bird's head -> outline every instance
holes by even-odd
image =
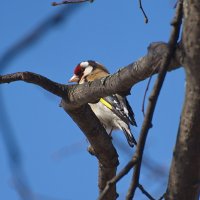
[[[70,78],[69,82],[76,82],[80,84],[89,81],[91,81],[95,80],[95,79],[103,77],[103,73],[105,77],[109,73],[107,69],[100,64],[94,61],[90,61],[92,60],[88,61],[85,61],[80,63],[75,67],[74,71],[74,75]],[[87,79],[88,77],[88,80]]]

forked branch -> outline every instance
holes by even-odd
[[[128,65],[113,75],[110,76],[103,79],[79,85],[68,85],[60,84],[50,80],[43,76],[29,72],[21,72],[0,76],[0,84],[5,83],[9,83],[17,81],[23,81],[35,84],[56,95],[62,97],[62,106],[65,110],[74,120],[84,133],[91,144],[100,163],[99,184],[100,192],[102,192],[102,188],[106,188],[106,183],[115,177],[118,163],[118,155],[109,137],[99,121],[87,104],[89,102],[95,102],[101,97],[110,95],[116,93],[127,94],[133,85],[149,77],[153,73],[158,73],[160,64],[162,62],[162,58],[168,50],[168,45],[164,43],[153,43],[148,49],[148,54],[137,61]],[[177,46],[175,55],[171,61],[168,70],[173,70],[180,67],[180,54],[178,46]],[[117,195],[115,186],[120,176],[125,175],[127,171],[125,171],[113,181],[113,185],[109,188],[112,192],[107,193],[105,198],[110,200],[115,199]],[[88,127],[88,121],[90,121],[90,125]],[[120,84],[122,80],[124,84]]]

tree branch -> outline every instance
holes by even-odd
[[[63,0],[65,1],[57,2],[52,2],[51,4],[52,6],[56,6],[64,4],[68,4],[79,3],[83,3],[88,1],[92,3],[94,0]]]
[[[167,43],[158,42],[160,43],[152,43],[148,48],[148,54],[137,61],[130,64],[129,65],[118,70],[118,72],[105,78],[91,82],[89,82],[79,85],[73,85],[69,86],[69,92],[68,96],[66,100],[72,105],[79,106],[89,102],[96,102],[100,98],[112,94],[116,93],[124,95],[130,94],[130,90],[132,86],[139,82],[144,80],[149,77],[152,73],[154,74],[158,73],[160,64],[161,64],[163,57],[166,53],[168,49]],[[180,55],[179,45],[178,44],[174,58],[171,61],[170,65],[168,69],[169,71],[174,70],[180,67],[181,53]]]
[[[130,161],[126,164],[126,166],[117,174],[119,175],[117,175],[107,182],[106,186],[102,192],[101,193],[98,199],[99,200],[104,200],[105,197],[108,192],[113,185],[117,185],[115,184],[128,173],[133,167],[136,163],[137,163],[138,159],[139,158],[135,157]]]
[[[147,198],[151,200],[155,200],[144,188],[141,184],[138,184],[138,187],[144,195],[146,195]]]
[[[95,156],[98,158],[99,162],[100,171],[99,178],[99,187],[100,193],[105,186],[107,181],[114,177],[116,174],[117,167],[119,163],[118,160],[118,156],[116,151],[107,133],[96,116],[92,111],[89,105],[87,105],[87,104],[76,109],[71,109],[70,105],[66,104],[65,100],[62,100],[61,104],[65,111],[69,114],[79,127],[82,130],[92,146],[94,150]],[[105,200],[109,200],[116,199],[117,195],[115,186],[113,186],[110,193],[105,197]],[[90,122],[89,126],[88,122]]]
[[[2,76],[0,76],[0,83],[10,83],[16,81],[23,81],[28,83],[32,83],[37,85],[54,94],[58,96],[63,97],[66,95],[67,89],[66,85],[57,83],[52,81],[49,79],[41,75],[35,73],[29,72],[16,72],[18,73],[9,74]]]
[[[142,0],[139,0],[139,7],[141,10],[144,16],[144,20],[147,25],[148,22],[149,21],[147,16],[143,8],[142,4]]]
[[[99,121],[87,104],[89,102],[96,102],[101,97],[109,95],[114,93],[127,94],[133,85],[149,77],[152,73],[156,74],[159,70],[159,67],[163,57],[169,49],[166,43],[152,43],[148,49],[148,54],[137,61],[121,69],[113,75],[99,80],[79,85],[65,85],[54,82],[40,75],[29,72],[20,72],[8,75],[0,76],[0,83],[8,83],[21,80],[26,82],[35,84],[40,86],[52,93],[63,98],[61,105],[77,124],[84,133],[94,149],[95,155],[98,159],[100,163],[99,183],[100,193],[105,187],[107,182],[115,176],[118,163],[118,155],[109,137]],[[176,53],[170,63],[169,70],[177,69],[180,65],[181,55],[179,51],[179,46],[177,46]],[[111,187],[111,192],[107,193],[104,198],[109,200],[116,199],[117,196],[115,182]],[[88,122],[90,123],[88,127]]]
[[[154,74],[158,73],[160,65],[164,56],[168,50],[168,46],[166,43],[159,42],[153,43],[148,47],[148,54],[137,61],[130,64],[129,65],[118,70],[118,72],[105,78],[91,82],[89,82],[79,85],[67,85],[56,83],[48,79],[43,76],[33,73],[29,72],[20,72],[2,76],[0,76],[0,83],[8,83],[16,81],[23,81],[35,84],[40,86],[52,93],[65,99],[66,102],[72,106],[78,107],[83,105],[89,102],[96,102],[100,98],[112,94],[117,93],[126,95],[130,93],[130,90],[133,85],[139,82],[144,80]],[[180,67],[182,58],[182,55],[179,48],[179,44],[177,46],[175,55],[171,61],[169,66],[168,71],[174,70]]]

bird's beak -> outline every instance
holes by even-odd
[[[79,77],[78,76],[74,74],[69,80],[68,82],[78,82],[79,81]]]

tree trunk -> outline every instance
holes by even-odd
[[[166,196],[166,200],[199,200],[200,184],[200,116],[200,62],[200,0],[184,0],[184,22],[182,40],[183,65],[186,73],[186,91],[185,100],[181,117],[179,127],[176,144],[171,167],[168,188]]]

